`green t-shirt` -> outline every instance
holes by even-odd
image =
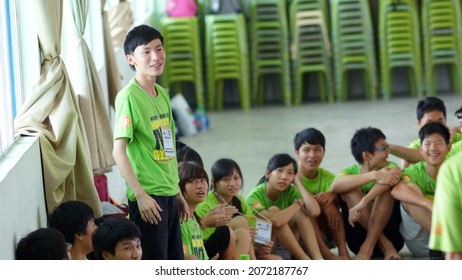
[[[220,204],[223,204],[223,202],[218,200],[216,195],[215,195],[213,191],[209,192],[205,200],[198,205],[196,209],[196,214],[197,212],[198,216],[202,218],[216,206]],[[235,196],[240,200],[242,209],[244,215],[248,216],[252,216],[253,214],[251,209],[246,205],[244,198],[240,195]],[[216,228],[214,227],[207,227],[207,228],[203,230],[203,232],[204,240],[208,240],[211,235],[215,232]]]
[[[295,185],[291,184],[284,192],[280,193],[275,202],[269,199],[266,193],[266,182],[265,182],[253,188],[246,198],[247,204],[252,207],[259,212],[265,209],[268,210],[270,207],[275,206],[282,210],[286,209],[288,207],[293,204],[294,200],[302,198],[301,194]]]
[[[178,182],[177,160],[175,156],[169,156],[165,155],[162,127],[165,133],[167,133],[165,128],[170,128],[171,136],[173,143],[175,143],[174,123],[168,93],[159,85],[155,85],[158,95],[155,97],[150,96],[136,84],[135,79],[132,79],[128,85],[117,94],[115,102],[116,119],[114,129],[114,139],[123,138],[127,138],[128,142],[126,151],[136,177],[147,194],[161,196],[173,196],[179,193]],[[127,185],[127,195],[130,201],[136,201],[132,189]]]
[[[419,187],[426,198],[433,200],[436,185],[436,181],[432,177],[428,176],[426,169],[426,161],[422,161],[415,164],[409,166],[404,169],[402,173],[402,178],[405,182],[409,183],[411,182],[415,184]]]
[[[194,216],[192,218],[180,224],[182,238],[183,248],[184,253],[193,255],[200,260],[208,260],[208,256],[203,242],[203,235],[202,230],[199,224]]]
[[[446,157],[446,159],[447,159],[458,153],[458,152],[462,150],[462,133],[456,133],[454,136],[452,143],[451,148]],[[411,144],[407,147],[414,149],[418,149],[421,145],[420,139],[417,139],[410,143]]]
[[[361,175],[360,166],[361,165],[355,164],[341,170],[339,174],[335,177],[335,179],[339,178],[345,175]],[[368,183],[361,186],[361,189],[364,194],[367,194],[370,190],[375,184],[375,181],[372,181]],[[388,167],[397,167],[397,164],[393,162],[388,162]]]
[[[312,179],[310,179],[302,175],[301,178],[301,182],[305,189],[310,193],[314,195],[315,195],[321,192],[330,192],[331,190],[331,185],[335,177],[335,175],[328,171],[322,168],[318,168],[318,172],[316,177]]]
[[[462,230],[462,221],[461,217],[462,209],[462,152],[460,152],[450,159],[444,162],[438,173],[435,197],[433,207],[431,232],[429,246],[431,249],[438,250],[445,252],[462,252],[462,240],[461,236]]]

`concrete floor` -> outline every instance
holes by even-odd
[[[181,137],[180,140],[192,147],[202,155],[207,172],[218,158],[226,157],[234,159],[242,169],[244,180],[243,195],[247,194],[264,174],[267,162],[271,156],[277,153],[288,153],[295,157],[293,145],[293,137],[299,131],[308,127],[314,127],[320,130],[326,137],[326,154],[322,164],[324,168],[336,174],[343,168],[355,163],[350,151],[349,144],[352,136],[357,129],[368,126],[376,127],[382,130],[387,137],[388,142],[407,146],[411,141],[417,139],[416,114],[416,106],[420,98],[414,97],[397,97],[390,101],[379,100],[375,101],[357,100],[331,104],[315,102],[289,107],[281,105],[268,105],[250,109],[247,113],[235,108],[222,111],[208,113],[210,120],[210,127],[208,131],[188,137]],[[454,113],[462,104],[462,96],[453,94],[438,95],[445,102],[447,109],[447,122],[449,126],[458,124]],[[389,159],[399,164],[399,159],[391,155]]]
[[[282,105],[265,106],[254,108],[247,112],[237,109],[226,109],[220,112],[209,112],[210,126],[208,131],[188,137],[182,137],[180,140],[192,147],[201,154],[207,171],[210,172],[210,168],[217,159],[224,157],[232,158],[239,164],[243,172],[244,182],[242,193],[244,197],[263,175],[269,158],[276,153],[288,153],[295,157],[292,139],[296,132],[308,127],[314,127],[320,130],[326,137],[326,154],[322,164],[324,168],[336,174],[343,168],[355,163],[349,148],[350,139],[356,130],[363,127],[370,126],[381,129],[387,137],[387,141],[394,144],[407,145],[413,140],[417,138],[416,115],[416,106],[420,98],[414,97],[397,97],[390,101],[379,100],[375,101],[355,100],[342,103],[329,104],[316,102],[306,103],[300,106],[286,107]],[[447,123],[450,127],[458,122],[453,113],[462,105],[462,96],[453,94],[438,95],[445,102],[447,109]],[[406,247],[399,252],[404,259],[414,259]],[[390,160],[400,163],[398,158],[390,155]]]

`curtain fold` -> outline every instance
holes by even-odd
[[[69,76],[78,99],[79,108],[81,112],[88,141],[92,167],[95,175],[112,171],[112,166],[116,164],[112,156],[113,136],[108,110],[105,106],[102,89],[94,61],[90,50],[86,42],[83,37],[85,31],[88,13],[88,0],[67,0],[71,9],[76,39],[71,53],[74,54],[68,61],[69,70]]]
[[[108,87],[109,97],[109,104],[114,107],[115,98],[116,94],[122,89],[121,82],[122,78],[120,74],[115,56],[114,49],[108,21],[108,17],[107,13],[104,9],[107,0],[101,0],[102,17],[105,49],[106,68],[107,74]]]
[[[40,77],[32,89],[31,93],[27,98],[15,120],[15,134],[31,135],[38,136],[40,140],[44,178],[46,200],[48,213],[52,212],[57,205],[64,201],[73,200],[79,200],[91,206],[95,213],[96,218],[102,216],[101,204],[94,186],[87,140],[82,119],[72,87],[70,83],[64,63],[60,57],[61,47],[62,0],[28,0],[29,7],[34,11],[34,16],[31,20],[32,24],[36,29],[42,58]]]
[[[126,1],[121,0],[118,4],[110,8],[107,13],[110,32],[112,38],[113,46],[118,47],[123,47],[124,40],[126,35],[132,26],[134,22],[130,4]]]

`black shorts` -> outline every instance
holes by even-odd
[[[204,245],[206,249],[208,257],[212,258],[218,253],[219,253],[221,257],[228,247],[230,242],[230,231],[231,229],[227,226],[219,226],[212,235],[210,235],[209,239],[204,242]]]
[[[354,228],[350,225],[348,220],[349,216],[349,210],[345,202],[341,200],[340,203],[341,210],[345,227],[345,231],[346,239],[348,247],[353,253],[357,254],[367,235],[367,231],[357,222]],[[401,235],[399,231],[399,227],[401,222],[400,205],[400,201],[395,201],[391,215],[383,231],[384,235],[388,238],[398,252],[403,248],[404,244],[404,240]],[[383,258],[384,256],[378,245],[376,245],[373,254],[371,258]]]

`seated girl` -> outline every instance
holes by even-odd
[[[231,259],[234,255],[234,241],[235,237],[230,234],[231,230],[226,227],[219,231],[216,237],[217,243],[213,250],[207,251],[204,245],[203,239],[203,235],[201,227],[201,220],[195,211],[198,204],[205,200],[208,190],[208,176],[205,170],[197,163],[184,161],[179,163],[178,168],[179,180],[179,187],[189,207],[189,212],[194,215],[188,220],[181,223],[181,229],[182,237],[185,259],[189,260],[191,259],[208,260],[210,255],[214,260],[221,256],[223,259]]]
[[[271,220],[273,232],[278,242],[285,246],[295,259],[322,259],[311,219],[309,217],[317,217],[320,213],[320,209],[319,205],[312,195],[307,192],[301,184],[299,174],[297,174],[297,165],[295,160],[288,154],[276,154],[269,160],[265,174],[260,180],[257,186],[246,196],[246,203]],[[308,249],[308,255],[304,250],[299,242],[299,237]]]

